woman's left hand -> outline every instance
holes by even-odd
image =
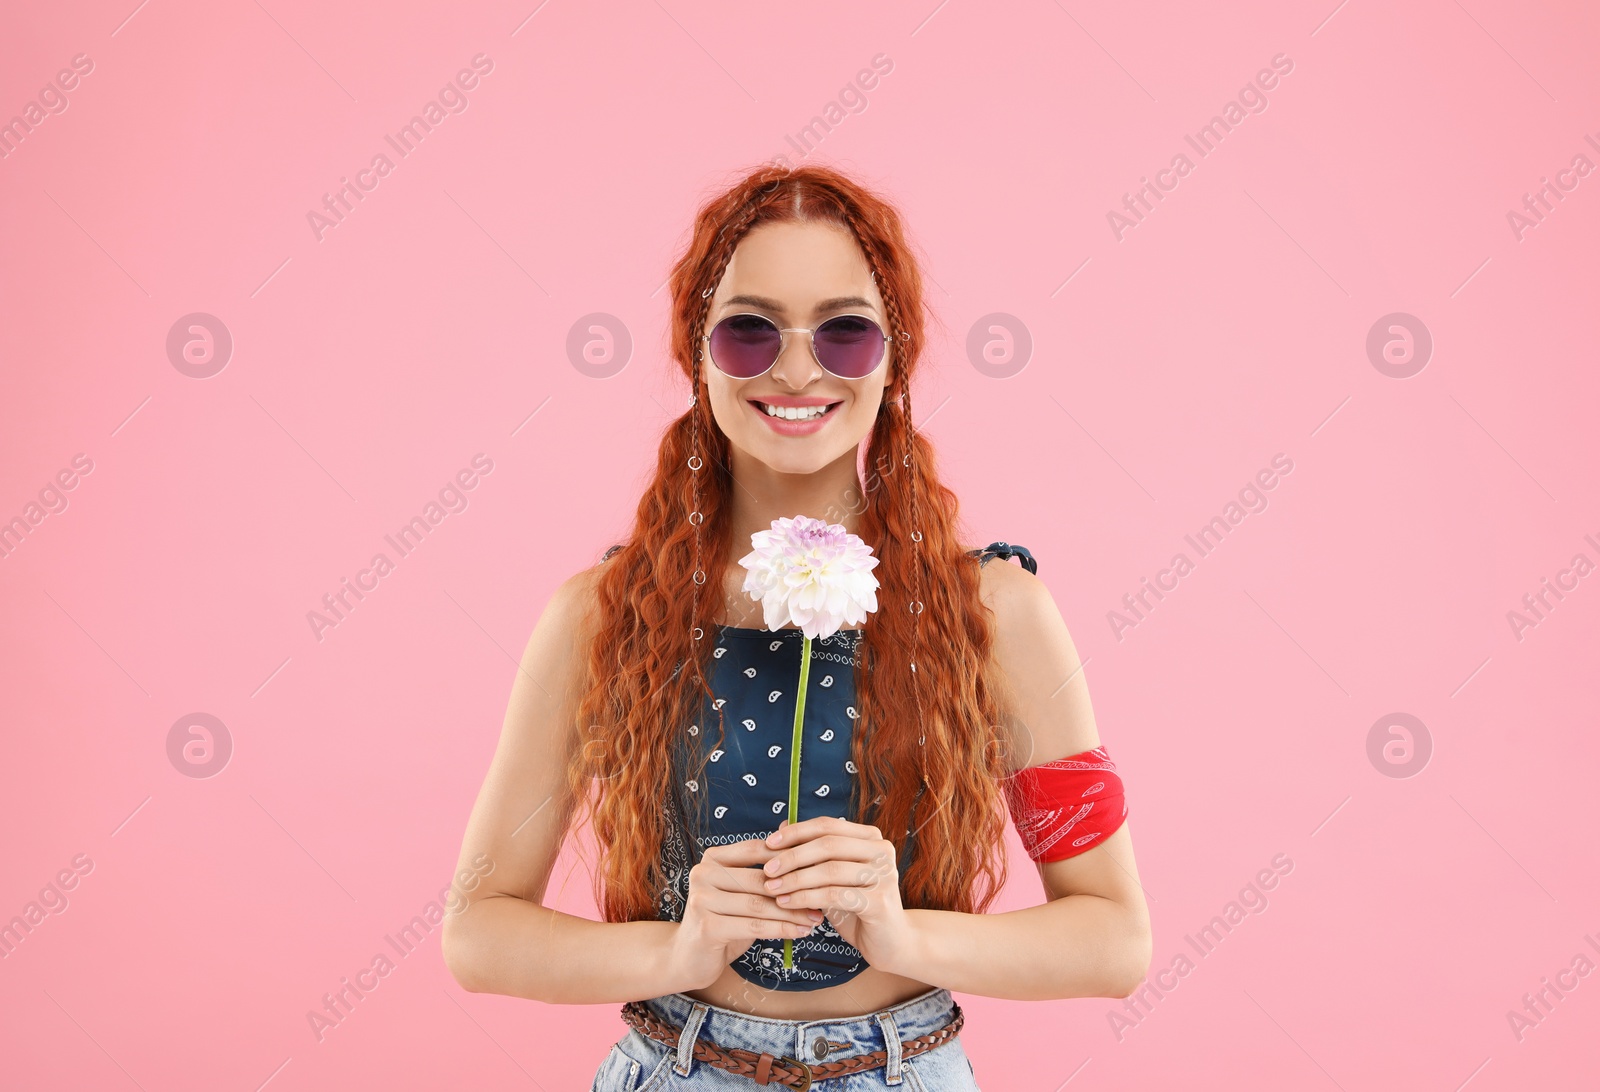
[[[786,819],[765,844],[779,851],[762,867],[768,877],[763,886],[783,907],[822,909],[837,932],[875,967],[898,974],[897,965],[908,962],[914,946],[914,926],[901,901],[895,846],[877,828],[830,816],[818,816],[791,824]]]

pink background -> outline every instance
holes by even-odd
[[[778,155],[879,55],[888,69],[808,155],[854,171],[898,201],[925,256],[941,321],[916,403],[977,545],[1001,538],[1031,548],[1087,662],[1101,735],[1121,765],[1156,934],[1152,978],[1187,952],[1195,966],[1118,1037],[1109,998],[1027,1003],[967,996],[964,1042],[985,1088],[1565,1088],[1600,1068],[1600,976],[1590,975],[1519,1041],[1506,1015],[1600,940],[1594,708],[1600,576],[1590,572],[1521,640],[1506,616],[1580,554],[1600,562],[1594,419],[1599,176],[1588,176],[1519,240],[1506,215],[1580,153],[1600,165],[1599,15],[1579,4],[1143,4],[653,4],[170,4],[19,7],[0,34],[0,121],[18,114],[80,53],[94,68],[0,163],[0,520],[22,516],[78,454],[94,466],[0,563],[5,624],[0,921],[18,915],[80,853],[93,869],[0,965],[0,1084],[26,1089],[582,1088],[623,1026],[614,1006],[554,1007],[457,988],[429,938],[320,1043],[305,1017],[448,884],[464,823],[496,741],[518,653],[554,586],[622,536],[662,428],[686,395],[665,364],[666,276],[699,201],[739,169]],[[436,531],[319,641],[306,615],[481,452],[494,464]],[[480,52],[494,67],[435,131],[319,242],[306,217]],[[234,341],[227,366],[208,380],[182,375],[165,350],[174,323],[196,311],[216,317]],[[1369,329],[1400,311],[1432,332],[1432,358],[1410,379],[1382,375],[1366,352]],[[233,752],[220,774],[194,778],[168,757],[168,732],[195,711],[225,723]],[[595,379],[573,366],[568,332],[594,311],[614,317],[634,342],[620,373]],[[1294,466],[1209,557],[1185,543],[1281,452]],[[1280,53],[1294,67],[1208,156],[1185,143]],[[1187,943],[1280,853],[1294,868],[1209,956]],[[1369,735],[1396,711],[1424,724],[1431,754],[1414,776],[1369,755]],[[1184,150],[1195,169],[1119,241],[1106,213]],[[1033,340],[1002,379],[974,366],[968,331],[995,312]],[[1120,640],[1107,616],[1182,550],[1196,567]],[[1012,831],[1006,910],[1043,896]],[[561,865],[560,908],[593,916],[586,872]]]

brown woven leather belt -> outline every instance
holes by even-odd
[[[749,1078],[761,1085],[777,1084],[803,1091],[810,1088],[812,1082],[866,1071],[886,1065],[888,1051],[883,1049],[823,1062],[807,1063],[791,1057],[754,1052],[740,1048],[725,1049],[697,1036],[692,1049],[693,1059]],[[622,1015],[625,1021],[646,1036],[676,1051],[683,1028],[662,1018],[642,1002],[634,1001],[623,1005]],[[901,1059],[910,1058],[933,1049],[955,1038],[964,1022],[964,1013],[953,1001],[952,1019],[941,1028],[913,1039],[901,1041]]]

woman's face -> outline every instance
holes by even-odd
[[[834,376],[819,365],[806,333],[786,333],[784,348],[769,371],[753,379],[734,379],[719,370],[707,355],[702,361],[712,414],[734,448],[780,473],[803,475],[817,471],[854,452],[873,425],[894,364],[891,343],[885,343],[883,363],[868,377],[850,381]],[[772,319],[780,328],[815,327],[836,314],[869,315],[887,333],[891,333],[883,301],[860,247],[846,228],[827,222],[775,222],[757,226],[740,241],[712,298],[703,333],[709,334],[729,314],[752,313]],[[774,422],[764,405],[791,405],[832,404],[819,423],[783,429],[784,421]]]

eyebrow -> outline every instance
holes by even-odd
[[[755,295],[742,294],[731,297],[724,302],[723,306],[744,305],[757,307],[780,314],[787,314],[786,309],[782,303],[776,300]],[[843,296],[823,300],[816,305],[815,312],[819,313],[849,307],[875,309],[871,301],[859,296]]]

